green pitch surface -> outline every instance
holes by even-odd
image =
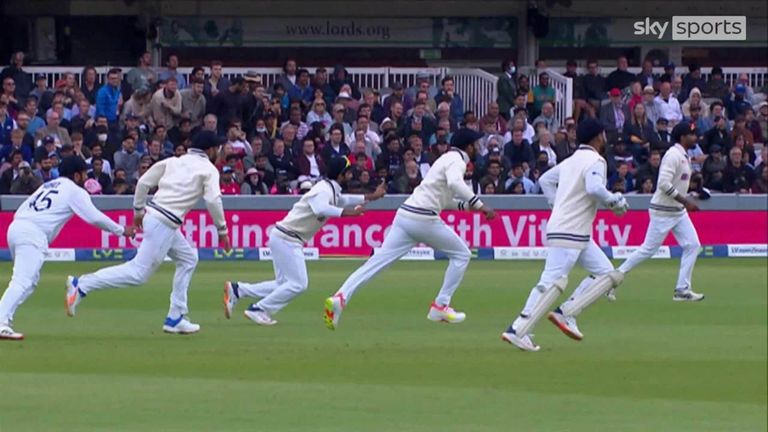
[[[574,343],[544,320],[535,331],[541,353],[524,353],[500,341],[500,334],[518,311],[541,270],[543,262],[473,262],[453,303],[469,315],[461,325],[436,324],[425,320],[428,305],[438,289],[445,262],[398,263],[360,291],[345,311],[339,331],[326,330],[321,319],[323,301],[360,262],[354,261],[310,262],[310,290],[275,317],[281,322],[273,328],[258,327],[242,316],[243,303],[232,320],[224,320],[221,303],[222,283],[225,279],[263,280],[272,276],[270,263],[201,263],[193,280],[190,296],[193,319],[202,325],[201,333],[191,336],[165,335],[160,329],[167,310],[172,266],[164,266],[146,287],[93,293],[82,303],[75,318],[64,316],[64,280],[67,273],[92,271],[104,263],[49,263],[44,269],[39,289],[17,313],[16,327],[28,337],[23,343],[0,341],[0,431],[294,431],[298,432],[347,431],[613,431],[766,431],[766,261],[702,259],[695,272],[695,287],[708,297],[698,305],[671,302],[678,261],[648,261],[627,278],[614,305],[602,300],[583,314],[580,325],[586,340]],[[578,271],[571,277],[571,289],[584,274]],[[4,279],[9,276],[10,263],[1,264]]]

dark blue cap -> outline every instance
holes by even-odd
[[[221,143],[221,139],[214,132],[205,130],[206,131],[201,131],[193,138],[191,147],[202,150],[206,150],[213,147],[218,147]]]
[[[597,136],[602,133],[605,129],[602,123],[596,119],[588,118],[578,124],[577,131],[577,139],[579,143],[584,144],[588,143]]]
[[[345,155],[340,157],[335,157],[330,160],[328,164],[327,171],[327,177],[330,179],[336,180],[339,176],[344,173],[351,168],[351,163]]]
[[[463,150],[485,135],[476,131],[472,129],[466,128],[461,128],[454,133],[451,138],[451,145],[458,148]]]
[[[63,158],[59,165],[58,170],[60,175],[64,177],[72,178],[75,173],[86,171],[88,170],[88,166],[82,158],[78,156],[71,156],[69,157]]]

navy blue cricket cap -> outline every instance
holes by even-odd
[[[461,128],[452,135],[450,144],[454,147],[464,150],[465,149],[484,136],[483,134],[472,129],[466,128]]]
[[[206,131],[201,131],[193,138],[191,147],[202,150],[206,150],[213,147],[217,147],[222,144],[223,138],[219,138],[216,133],[210,131],[204,130]]]
[[[349,169],[351,169],[351,161],[345,156],[332,158],[329,162],[327,169],[327,178],[335,180],[339,177],[338,176],[344,173]]]
[[[673,129],[671,133],[671,137],[674,143],[679,143],[682,136],[687,135],[697,135],[696,127],[695,123],[689,122],[681,122],[676,125]]]
[[[82,158],[78,156],[68,156],[70,157],[63,158],[59,165],[58,170],[60,175],[64,177],[73,177],[75,173],[80,173],[88,170],[88,166]]]
[[[600,134],[605,130],[604,125],[600,121],[596,119],[588,118],[583,121],[578,125],[577,130],[577,139],[579,143],[583,144],[587,144],[593,139]]]

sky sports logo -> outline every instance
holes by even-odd
[[[746,41],[747,35],[746,16],[673,16],[671,21],[654,19],[647,17],[640,21],[634,22],[634,35],[639,36],[651,37],[661,40],[671,33],[671,40],[678,41]]]

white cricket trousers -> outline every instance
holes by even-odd
[[[578,263],[592,275],[598,276],[615,270],[612,264],[601,248],[591,239],[586,249],[578,249],[558,247],[548,247],[544,270],[537,285],[548,289],[560,278],[568,276],[574,266]],[[535,287],[531,291],[521,314],[529,316],[533,308],[538,303],[543,291]],[[588,276],[584,278],[574,291],[569,300],[578,296],[594,279]]]
[[[670,231],[682,249],[682,255],[676,289],[681,291],[691,288],[692,273],[698,256],[701,244],[694,226],[687,212],[678,215],[662,216],[650,213],[650,223],[643,244],[623,262],[619,268],[620,272],[627,273],[645,260],[653,256],[658,250]]]
[[[198,256],[197,252],[181,233],[180,229],[171,227],[161,222],[158,218],[163,217],[148,213],[144,219],[143,239],[134,258],[123,264],[102,269],[94,273],[81,276],[78,282],[78,287],[82,293],[88,294],[95,290],[137,286],[144,285],[162,263],[166,255],[172,259],[176,266],[170,300],[170,306],[168,316],[175,319],[188,313],[187,295],[192,276],[198,261]]]
[[[349,276],[337,293],[343,294],[345,302],[349,302],[357,289],[366,283],[378,273],[405,255],[418,243],[423,243],[446,254],[449,259],[442,286],[435,300],[437,304],[450,305],[452,296],[460,284],[470,261],[471,253],[466,243],[450,228],[440,218],[428,219],[416,219],[398,213],[393,222],[392,226],[381,247],[369,260]]]
[[[40,272],[45,260],[45,252],[49,246],[46,236],[32,223],[25,221],[13,221],[9,227],[7,233],[7,240],[12,258],[14,262],[11,279],[7,289],[0,300],[0,324],[10,324],[18,307],[32,294],[37,286],[40,276]]]
[[[238,289],[239,297],[258,297],[262,299],[255,305],[270,314],[275,314],[285,307],[291,300],[305,291],[308,286],[308,278],[302,244],[297,241],[287,239],[273,230],[268,243],[271,253],[275,279],[255,284],[242,282],[238,282]]]

